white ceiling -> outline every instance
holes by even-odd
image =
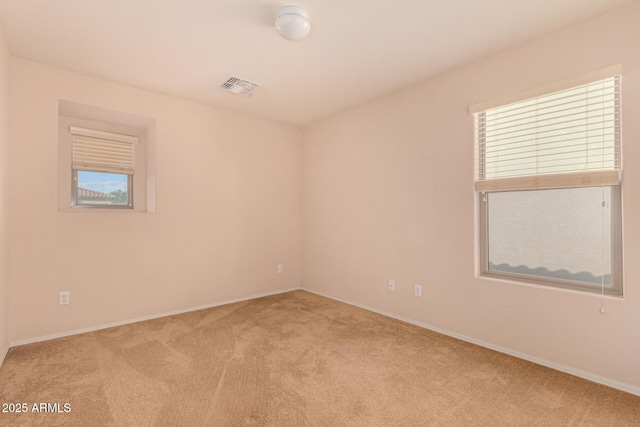
[[[301,126],[379,96],[411,85],[425,78],[624,4],[631,0],[401,0],[194,0],[0,0],[0,22],[10,51],[14,55],[54,66],[205,103]],[[303,7],[311,14],[311,33],[306,40],[294,42],[281,38],[274,29],[277,10],[288,3]],[[225,92],[217,86],[231,74],[262,84],[250,100]]]

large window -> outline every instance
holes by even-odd
[[[518,101],[476,110],[477,155],[476,188],[478,195],[480,238],[480,275],[613,295],[622,295],[622,262],[620,112],[620,76],[614,75]]]

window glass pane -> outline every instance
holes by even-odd
[[[126,206],[129,204],[128,195],[128,181],[131,177],[126,174],[118,174],[97,172],[81,171],[77,171],[77,205],[122,205]]]
[[[606,287],[611,287],[611,188],[588,187],[584,188],[493,193],[487,194],[488,234],[488,272],[502,272],[575,281],[600,286],[603,279]],[[607,207],[602,209],[603,196]]]

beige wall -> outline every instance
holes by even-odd
[[[640,2],[632,2],[625,7],[455,70],[303,128],[302,243],[303,287],[311,290],[399,316],[556,367],[640,393],[640,265],[635,261],[640,258],[640,144],[640,37],[637,26],[640,19]],[[617,64],[624,63],[623,106],[625,299],[605,299],[606,315],[600,314],[600,296],[476,278],[475,257],[474,128],[468,105]],[[413,297],[413,284],[423,285],[423,298]],[[396,279],[397,292],[387,290],[387,280]]]
[[[12,57],[11,100],[11,256],[10,341],[14,342],[219,302],[300,287],[300,132],[298,128],[210,107],[18,59]],[[156,213],[58,212],[58,99],[156,119]],[[58,306],[58,291],[71,291],[71,305]],[[277,274],[277,263],[285,265],[283,274]]]
[[[10,57],[5,45],[1,27],[0,29],[0,365],[3,360],[8,349],[9,323],[9,199],[9,77]]]

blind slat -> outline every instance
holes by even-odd
[[[138,142],[138,138],[134,136],[120,134],[89,129],[70,126],[70,133],[75,136],[80,137],[84,136],[89,138],[93,140],[98,140],[100,139],[108,141],[116,141],[126,143],[135,144]]]
[[[487,152],[486,148],[479,149],[478,153],[481,153],[486,156],[495,157],[497,162],[502,157],[508,158],[511,156],[523,154],[527,157],[534,152],[544,156],[546,152],[556,151],[560,153],[562,150],[569,149],[575,152],[575,148],[585,148],[587,153],[596,150],[609,150],[613,147],[615,142],[613,138],[607,138],[606,140],[596,139],[597,137],[590,138],[572,139],[553,140],[541,143],[535,146],[528,145],[523,147],[523,144],[509,144],[505,147]],[[610,134],[612,137],[616,134]],[[489,160],[484,163],[491,162]]]
[[[522,114],[530,110],[542,110],[570,104],[596,98],[613,97],[617,96],[615,90],[611,87],[599,85],[599,81],[578,88],[574,88],[537,98],[532,98],[519,102],[495,107],[486,111],[489,116],[497,114],[508,116]]]
[[[498,126],[489,120],[488,126],[480,129],[486,132],[488,137],[496,138],[500,137],[504,138],[515,133],[526,133],[532,129],[536,129],[540,132],[551,131],[558,129],[569,129],[579,126],[583,126],[587,121],[591,129],[612,127],[615,122],[615,111],[598,111],[598,115],[592,114],[590,115],[582,114],[578,117],[570,117],[575,114],[560,116],[546,119],[537,117],[529,118],[531,121],[518,123],[514,122],[507,124],[500,122]]]

